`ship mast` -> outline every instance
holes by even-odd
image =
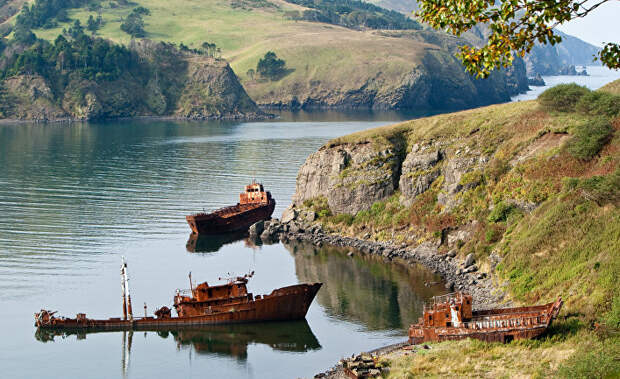
[[[123,255],[122,259],[121,272],[121,280],[123,296],[123,315],[125,320],[130,319],[128,320],[133,320],[133,316],[131,300],[129,286],[128,282],[129,280],[127,270],[127,264]]]

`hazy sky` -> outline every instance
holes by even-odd
[[[577,37],[585,41],[595,45],[602,46],[604,42],[611,42],[620,43],[620,0],[612,0],[603,4],[584,18],[580,19],[575,19],[557,28],[566,33]],[[590,1],[590,3],[597,3],[597,1]]]

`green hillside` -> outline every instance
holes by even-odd
[[[417,375],[495,377],[501,376],[582,377],[617,377],[620,373],[620,210],[620,96],[616,95],[620,81],[616,81],[595,92],[576,85],[562,85],[546,91],[538,100],[498,105],[426,118],[352,134],[331,141],[315,154],[300,178],[313,178],[297,189],[318,188],[318,184],[332,180],[331,191],[313,194],[325,197],[327,201],[305,200],[303,204],[314,208],[325,228],[339,233],[417,247],[427,243],[443,259],[448,251],[455,251],[458,263],[470,253],[475,257],[479,270],[484,273],[517,304],[541,304],[563,297],[564,304],[559,320],[542,340],[518,342],[506,345],[467,341],[436,344],[431,350],[392,358],[392,377],[409,377]],[[381,190],[384,197],[354,214],[344,213],[328,205],[352,201],[348,193],[364,193],[366,186]],[[320,167],[320,157],[327,159],[338,150],[352,155],[343,172],[309,172],[310,167]],[[390,191],[389,183],[373,182],[371,178],[384,178],[393,171],[400,175],[400,186]],[[405,163],[424,161],[432,151],[438,151],[427,168],[413,169]],[[419,184],[418,192],[410,193],[404,185],[409,181]],[[379,155],[368,153],[369,143]]]
[[[89,17],[101,15],[103,23],[96,35],[127,45],[132,38],[120,28],[135,7],[142,6],[149,10],[151,14],[143,16],[146,38],[184,44],[196,49],[206,42],[215,43],[240,79],[251,97],[259,104],[279,106],[298,103],[310,106],[397,108],[417,107],[434,108],[462,108],[509,100],[509,95],[524,89],[524,82],[518,78],[525,74],[517,71],[506,84],[505,74],[497,74],[496,80],[476,81],[463,74],[460,64],[445,46],[456,46],[455,39],[436,32],[421,31],[389,32],[364,28],[360,30],[330,24],[295,20],[291,15],[308,9],[280,0],[191,1],[137,0],[123,6],[124,1],[100,1],[101,8],[85,7],[67,10],[70,20],[78,19],[85,26]],[[273,51],[286,62],[289,73],[280,80],[274,81],[248,77],[248,70],[255,69],[258,62],[268,51]],[[70,21],[48,29],[34,29],[37,36],[51,40],[74,22]],[[446,70],[456,73],[450,83],[440,82]],[[421,80],[423,92],[419,93],[412,86]]]

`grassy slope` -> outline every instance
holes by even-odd
[[[602,373],[620,376],[620,282],[620,149],[620,116],[612,119],[614,134],[598,155],[589,161],[582,161],[571,156],[567,148],[576,127],[592,122],[592,118],[576,113],[549,113],[541,109],[535,100],[499,105],[427,118],[361,132],[329,141],[329,145],[368,141],[382,147],[398,139],[404,139],[407,145],[433,139],[467,146],[492,157],[484,173],[473,173],[483,178],[481,185],[460,195],[461,204],[448,213],[457,227],[477,219],[478,227],[473,238],[460,248],[460,254],[474,253],[483,268],[488,269],[488,256],[493,251],[503,258],[496,272],[498,283],[504,285],[514,300],[522,304],[547,302],[562,296],[566,303],[554,328],[544,340],[515,343],[507,346],[468,341],[439,344],[432,350],[393,360],[393,377],[408,377],[419,374],[445,376],[473,375],[491,377],[521,374],[535,376],[559,375],[564,376],[596,375]],[[351,234],[358,232],[358,224],[369,224],[377,236],[392,236],[392,230],[402,234],[402,225],[421,220],[431,232],[433,219],[442,217],[442,209],[426,196],[420,196],[409,210],[391,199],[373,206],[370,219],[366,213],[350,218],[332,218],[328,223],[348,222]],[[489,205],[512,200],[541,203],[531,214],[516,210],[504,221],[491,222]],[[598,175],[609,184],[605,200],[595,199],[593,190],[566,187],[566,177],[576,178],[583,183]],[[601,89],[618,93],[620,80]],[[517,157],[526,158],[512,167],[505,164]],[[532,146],[543,146],[536,154],[527,155]],[[412,229],[404,229],[405,237]],[[415,214],[422,209],[425,215]],[[337,228],[346,229],[341,223]]]
[[[419,64],[425,49],[436,49],[436,46],[405,38],[390,38],[371,31],[362,32],[331,25],[289,20],[285,18],[283,11],[300,8],[281,1],[272,0],[273,6],[249,9],[231,8],[230,3],[214,0],[135,0],[136,5],[145,6],[151,10],[151,15],[145,17],[147,38],[183,43],[196,48],[204,41],[215,42],[242,81],[251,97],[262,102],[283,98],[283,88],[290,92],[292,83],[298,83],[295,90],[301,93],[319,93],[333,88],[356,89],[365,83],[367,79],[381,75],[386,83],[400,83],[401,76]],[[287,62],[287,66],[294,71],[278,82],[266,82],[250,81],[246,74],[249,68],[255,68],[259,59],[269,50],[273,50]],[[133,7],[111,9],[105,1],[103,15],[105,26],[97,33],[101,36],[123,43],[129,43],[130,37],[120,30],[121,17],[125,17]],[[67,24],[54,29],[36,31],[37,35],[49,39],[55,38]],[[85,9],[69,11],[70,18],[79,19],[84,23],[92,13]]]

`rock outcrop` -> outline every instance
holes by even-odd
[[[320,196],[326,196],[329,207],[336,213],[349,213],[354,214],[362,210],[368,209],[375,201],[383,199],[393,194],[398,187],[398,182],[400,174],[402,147],[395,145],[385,149],[376,150],[370,143],[346,145],[331,148],[324,148],[310,156],[300,170],[297,178],[296,191],[293,201],[298,204]]]
[[[441,159],[441,154],[439,150],[434,150],[428,153],[420,150],[419,146],[415,145],[407,156],[402,165],[402,172],[399,180],[399,184],[405,203],[410,203],[410,200],[429,189],[434,180],[438,178],[440,174],[440,169],[436,166]]]
[[[404,153],[404,141],[396,141],[378,149],[375,144],[366,142],[329,146],[325,146],[309,157],[299,170],[293,203],[301,207],[305,201],[321,197],[326,198],[331,212],[335,214],[347,213],[353,215],[360,211],[369,209],[373,203],[388,198],[400,190],[401,204],[410,205],[415,198],[428,190],[439,177],[443,179],[438,199],[439,203],[449,208],[458,203],[457,193],[477,187],[482,176],[474,174],[476,170],[483,170],[489,159],[465,146],[461,148],[457,147],[444,148],[446,141],[439,143],[430,142],[414,144],[408,154]]]
[[[226,61],[181,51],[169,45],[146,41],[132,43],[131,50],[140,57],[141,70],[134,72],[124,72],[116,80],[88,80],[77,72],[69,72],[65,80],[56,82],[39,75],[19,75],[7,78],[1,83],[2,107],[1,118],[42,121],[109,119],[122,117],[153,116],[189,119],[214,119],[263,118],[268,116],[259,109],[249,96]]]

